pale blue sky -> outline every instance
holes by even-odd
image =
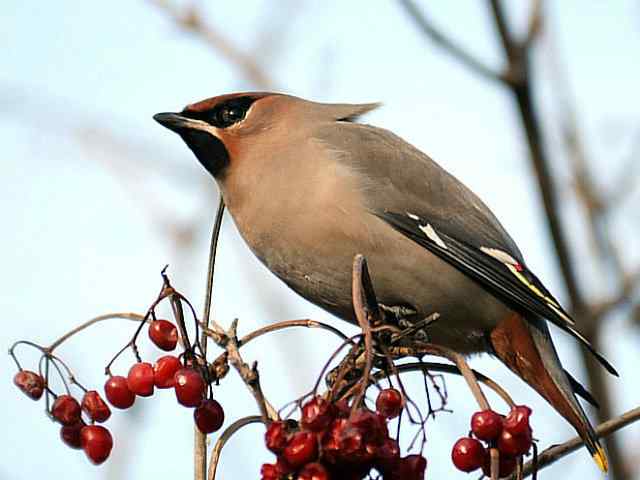
[[[160,286],[159,270],[169,262],[175,285],[201,304],[209,230],[215,204],[215,187],[184,145],[150,119],[155,112],[178,109],[189,102],[221,93],[255,88],[202,41],[180,30],[149,2],[7,1],[0,22],[0,138],[4,153],[0,166],[3,227],[0,242],[4,275],[0,279],[5,344],[22,337],[45,343],[82,320],[108,311],[145,310]],[[530,265],[560,298],[565,298],[530,180],[526,152],[509,97],[504,91],[473,76],[425,40],[393,1],[254,1],[202,3],[209,21],[243,49],[259,52],[260,61],[282,91],[322,101],[383,101],[384,107],[368,115],[365,121],[393,130],[427,152],[476,191],[491,206],[519,244]],[[8,357],[0,357],[2,390],[0,479],[22,480],[46,474],[47,478],[185,478],[191,474],[191,413],[177,406],[168,392],[140,402],[133,411],[110,420],[116,443],[111,460],[98,469],[58,441],[58,428],[46,419],[40,406],[18,396],[9,382],[14,371]],[[638,129],[640,69],[640,7],[633,2],[572,1],[554,3],[550,25],[577,101],[582,129],[603,185],[608,186],[629,146],[625,139]],[[223,324],[239,316],[243,332],[274,320],[309,317],[328,320],[328,315],[304,302],[271,277],[251,256],[228,219],[223,232],[217,280],[215,314]],[[259,359],[267,394],[278,406],[308,389],[334,344],[310,332],[284,334],[247,349],[247,359]],[[501,66],[497,39],[482,2],[424,2],[436,22],[491,66]],[[130,324],[115,323],[78,338],[60,351],[86,383],[101,387],[104,362],[129,336]],[[456,379],[449,382],[455,415],[441,417],[429,427],[428,479],[452,475],[448,452],[456,437],[466,433],[471,397]],[[533,424],[542,447],[565,440],[574,433],[552,410],[494,360],[474,359],[473,364],[502,383],[522,402],[534,406]],[[608,355],[623,374],[615,383],[618,412],[636,405],[640,392],[634,378],[639,337],[616,318],[608,335]],[[223,458],[220,478],[258,478],[259,464],[272,458],[261,445],[262,431],[256,427],[233,440]],[[550,131],[558,126],[545,48],[536,50],[541,111]],[[235,378],[228,378],[217,391],[230,419],[255,412],[252,400]],[[554,472],[587,479],[602,478],[583,451],[560,462]],[[167,225],[185,226],[200,221],[189,249],[179,248],[167,233]],[[620,242],[637,243],[639,212],[629,207],[623,217]],[[583,378],[572,343],[557,334],[562,357],[578,378]],[[588,262],[581,262],[581,272],[594,290],[604,291]],[[515,24],[524,25],[527,1],[511,2]],[[621,438],[638,445],[640,430],[634,426]],[[575,208],[567,201],[565,214],[575,217]],[[559,144],[557,134],[550,136],[555,154]],[[628,255],[638,260],[640,249],[631,248]],[[264,32],[277,31],[275,40]]]

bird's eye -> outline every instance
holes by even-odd
[[[219,128],[226,128],[244,119],[251,105],[255,100],[255,98],[247,97],[239,97],[227,101],[217,106],[213,109],[211,123]]]
[[[225,106],[218,111],[217,118],[219,124],[224,127],[229,126],[239,121],[244,118],[244,112],[240,109],[236,107],[232,106]]]

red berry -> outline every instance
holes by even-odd
[[[387,388],[380,392],[376,400],[376,409],[379,414],[388,419],[391,419],[399,416],[403,408],[404,401],[401,392],[393,388]]]
[[[338,445],[339,455],[344,459],[357,463],[361,463],[367,460],[366,455],[365,446],[366,442],[362,431],[349,422],[348,422],[341,431],[338,440]]]
[[[377,449],[376,454],[376,465],[382,473],[389,472],[397,469],[400,458],[400,450],[397,441],[391,438],[387,438]]]
[[[323,460],[324,460],[331,464],[339,463],[341,459],[341,454],[339,441],[343,431],[349,423],[347,419],[343,418],[339,418],[333,421],[329,429],[322,435],[321,444],[323,455]]]
[[[63,442],[70,447],[74,449],[82,449],[81,440],[81,432],[82,428],[86,425],[82,419],[77,422],[71,425],[63,425],[60,430],[60,436]]]
[[[51,412],[54,418],[63,425],[71,425],[77,423],[81,418],[81,408],[76,399],[69,395],[61,395],[56,398],[53,404]]]
[[[98,425],[90,425],[82,428],[80,434],[82,447],[90,461],[96,465],[103,463],[108,458],[113,446],[113,440],[111,434],[105,427]]]
[[[364,408],[360,408],[351,416],[349,420],[352,425],[360,430],[367,442],[376,445],[380,445],[388,436],[388,431],[386,419],[381,415]]]
[[[466,472],[474,471],[481,467],[485,459],[487,452],[483,445],[477,439],[466,437],[459,439],[454,445],[452,451],[452,460],[455,466],[460,470]]]
[[[129,389],[127,379],[122,376],[111,376],[106,382],[104,388],[107,400],[115,407],[121,409],[126,409],[132,406],[135,401],[135,394]]]
[[[523,405],[513,407],[509,414],[505,418],[503,423],[504,429],[515,435],[520,435],[527,434],[530,428],[529,418],[532,412],[530,408]]]
[[[329,480],[329,475],[326,469],[319,463],[315,462],[306,464],[298,474],[297,480]]]
[[[111,412],[108,406],[101,397],[97,391],[93,390],[86,392],[83,397],[81,405],[82,408],[93,421],[101,423],[106,421],[111,416]]]
[[[205,394],[206,386],[202,375],[194,369],[190,368],[182,368],[176,372],[174,377],[175,387],[175,392],[178,402],[183,405],[189,407],[195,407],[200,404]]]
[[[138,396],[147,397],[151,396],[154,391],[154,373],[152,365],[146,362],[138,362],[130,368],[127,378],[127,384],[129,389]]]
[[[280,474],[275,464],[263,464],[261,468],[261,480],[280,480]]]
[[[149,337],[156,346],[165,351],[171,351],[175,349],[178,339],[178,332],[176,326],[172,323],[166,320],[154,320],[149,325],[148,333]]]
[[[220,429],[224,421],[224,411],[220,403],[213,399],[204,399],[194,411],[194,420],[196,425],[201,432],[207,434],[214,432]]]
[[[262,480],[280,480],[292,471],[290,467],[284,464],[282,460],[279,457],[275,464],[263,464],[261,468],[261,476]]]
[[[471,419],[471,429],[475,436],[481,440],[490,441],[497,439],[501,432],[503,427],[503,421],[501,416],[497,413],[491,410],[485,410],[474,413]]]
[[[21,370],[15,374],[13,381],[16,386],[26,395],[33,400],[37,400],[41,398],[44,390],[44,379],[38,374],[34,372],[26,370]]]
[[[302,406],[301,424],[303,428],[316,432],[324,430],[331,424],[335,415],[334,409],[331,403],[322,397],[320,396],[316,396]]]
[[[504,429],[498,439],[497,446],[500,453],[508,456],[515,457],[527,453],[531,447],[532,443],[532,434],[530,429],[523,434],[515,435],[508,430]]]
[[[499,456],[499,462],[498,477],[501,478],[506,477],[510,475],[515,471],[517,464],[517,458],[501,454]],[[485,476],[489,477],[491,476],[490,459],[490,455],[487,455],[484,462],[482,466],[482,470]]]
[[[311,432],[301,431],[294,434],[290,439],[282,454],[283,460],[293,468],[298,468],[315,460],[318,455],[318,445],[316,435]]]
[[[156,387],[161,389],[168,388],[173,388],[175,385],[174,378],[175,374],[182,366],[179,359],[177,357],[170,355],[160,357],[153,366],[154,374],[154,383]]]
[[[282,421],[274,421],[269,424],[265,433],[265,443],[268,449],[274,453],[277,454],[281,453],[284,449],[288,441],[289,435],[286,423]]]
[[[351,407],[346,399],[342,399],[334,403],[334,409],[337,417],[342,418],[346,418],[350,415],[351,411]]]
[[[400,477],[404,480],[423,480],[427,464],[426,458],[421,455],[412,454],[400,459],[399,468]]]

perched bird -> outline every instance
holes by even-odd
[[[158,113],[154,119],[180,135],[208,172],[215,178],[228,208],[244,240],[263,264],[298,294],[344,320],[356,322],[351,300],[351,266],[355,253],[366,256],[377,297],[385,309],[406,321],[418,321],[435,311],[441,319],[428,327],[429,341],[463,353],[488,352],[496,356],[542,396],[575,428],[601,469],[607,470],[607,458],[575,394],[595,403],[589,393],[563,369],[548,331],[547,320],[555,324],[587,347],[610,373],[618,374],[575,328],[573,320],[534,274],[527,267],[518,247],[487,206],[469,189],[422,152],[389,131],[355,121],[378,104],[323,104],[277,93],[240,93],[214,97],[187,106],[181,113]]]

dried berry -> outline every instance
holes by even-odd
[[[72,425],[78,422],[81,418],[81,409],[80,405],[76,399],[69,395],[61,395],[57,397],[52,406],[51,413],[54,418],[63,425]]]
[[[38,374],[34,372],[26,370],[21,370],[15,374],[13,381],[16,386],[26,395],[33,400],[37,400],[41,398],[44,390],[44,379]]]
[[[106,421],[111,415],[111,411],[97,391],[92,390],[85,393],[82,400],[81,407],[93,421],[101,423]]]
[[[63,425],[60,430],[60,435],[61,439],[65,444],[74,449],[82,449],[81,440],[81,431],[84,426],[86,426],[85,422],[82,419],[77,422],[71,425]]]

